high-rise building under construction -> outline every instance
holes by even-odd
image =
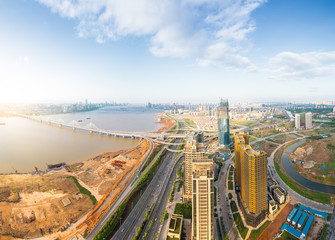
[[[192,201],[192,161],[196,160],[200,160],[204,158],[205,151],[203,141],[203,133],[190,133],[187,137],[187,141],[185,146],[184,171],[184,187],[183,200],[186,201]]]
[[[218,140],[220,145],[227,146],[230,144],[229,122],[229,109],[228,100],[221,100],[221,101],[217,110],[218,131]]]

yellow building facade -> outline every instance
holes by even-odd
[[[242,199],[248,209],[249,212],[255,215],[267,210],[267,195],[266,168],[266,153],[263,151],[253,150],[250,145],[245,145],[240,147],[241,171],[241,193]]]
[[[240,133],[235,133],[234,137],[235,153],[235,175],[236,179],[235,181],[237,186],[241,187],[241,157],[240,150],[241,146],[246,146],[244,145],[249,144],[249,134],[245,132],[238,132]]]

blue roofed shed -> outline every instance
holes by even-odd
[[[305,221],[308,215],[307,212],[304,212],[302,215],[302,216],[299,221],[298,224],[298,228],[301,228]]]
[[[303,236],[307,236],[309,230],[312,224],[314,219],[314,215],[310,215],[310,217],[309,217],[303,230],[302,233]]]
[[[292,210],[287,218],[287,221],[290,222],[292,221],[293,217],[297,211],[298,209],[298,207],[297,207]]]
[[[295,225],[298,221],[301,215],[302,215],[302,211],[300,209],[293,219],[292,224]]]
[[[299,238],[301,237],[301,232],[297,230],[285,223],[284,223],[281,229],[282,231],[285,230],[296,237]]]

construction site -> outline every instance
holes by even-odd
[[[87,231],[91,229],[103,215],[105,211],[109,208],[126,185],[145,157],[151,144],[146,140],[142,140],[136,148],[110,153],[105,153],[79,163],[67,166],[57,171],[51,171],[45,174],[41,172],[36,172],[33,174],[20,174],[0,175],[0,239],[22,239],[26,238],[47,239],[71,239],[74,235],[78,239],[82,239]]]

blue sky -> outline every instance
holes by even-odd
[[[265,101],[310,101],[335,100],[335,1],[289,0],[163,0],[36,0],[0,0],[0,103],[21,102],[66,102],[81,101],[86,98],[92,101],[147,102],[216,102],[222,97],[235,102],[248,101],[254,102]]]

